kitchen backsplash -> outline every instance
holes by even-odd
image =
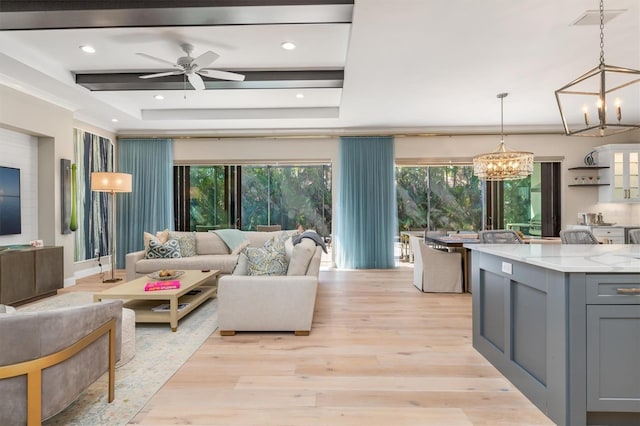
[[[604,222],[609,223],[614,223],[618,225],[640,225],[640,204],[601,203],[597,203],[588,207],[584,212],[593,213],[602,213]],[[577,217],[575,221],[577,224]]]

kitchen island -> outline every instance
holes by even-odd
[[[557,425],[640,425],[640,245],[609,244],[595,245],[508,245],[469,244],[465,248],[471,249],[471,280],[473,284],[473,346],[497,368]]]

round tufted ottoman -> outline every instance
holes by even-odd
[[[122,327],[121,332],[122,338],[120,359],[116,365],[117,368],[125,364],[135,356],[136,349],[135,334],[135,312],[131,309],[123,308],[122,317]]]

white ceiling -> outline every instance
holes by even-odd
[[[597,25],[572,25],[586,10],[597,10],[600,4],[594,0],[355,0],[352,23],[306,24],[74,29],[0,32],[0,82],[73,110],[76,118],[124,135],[321,134],[474,132],[495,130],[500,122],[499,92],[509,92],[504,108],[505,129],[528,131],[563,131],[554,91],[598,64],[599,58],[599,29]],[[344,69],[343,88],[165,90],[92,92],[74,83],[74,72],[160,72],[169,68],[135,54],[141,52],[171,61],[182,55],[181,41],[195,45],[194,57],[210,49],[221,56],[210,67],[227,70],[313,70]],[[607,0],[605,8],[625,10],[605,25],[605,55],[606,63],[640,70],[640,0]],[[90,56],[80,51],[79,45],[92,44],[98,52]],[[279,48],[283,41],[294,41],[298,47],[291,52]],[[164,95],[164,101],[153,99],[156,94]],[[0,22],[10,16],[2,12]]]

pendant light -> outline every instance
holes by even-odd
[[[504,142],[504,126],[503,107],[504,99],[509,93],[499,93],[496,97],[500,99],[501,105],[501,140],[497,150],[491,153],[483,154],[473,157],[474,174],[480,179],[490,181],[496,181],[515,180],[525,178],[533,173],[533,163],[534,157],[534,153],[508,150]]]
[[[555,91],[556,98],[561,115],[566,135],[595,136],[601,137],[640,128],[640,70],[606,65],[604,58],[604,0],[600,0],[600,60],[599,65],[561,88]]]

